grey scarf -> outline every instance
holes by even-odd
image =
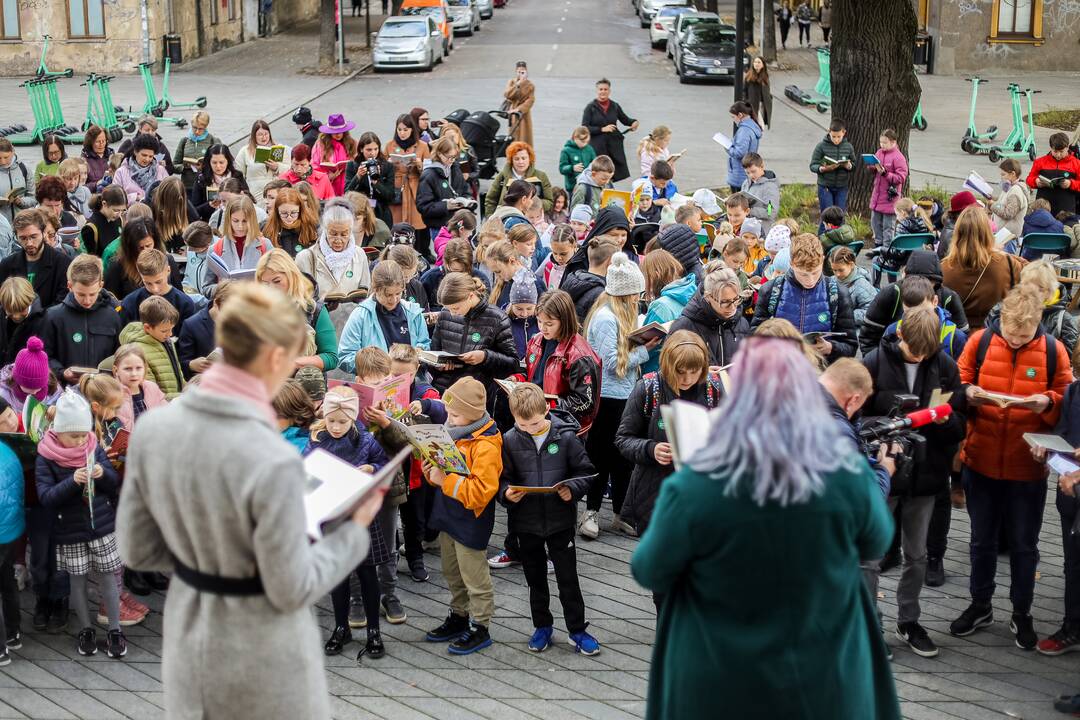
[[[470,436],[492,420],[486,411],[483,416],[478,420],[470,424],[463,426],[447,426],[448,433],[455,442]]]
[[[146,193],[148,192],[150,187],[156,180],[158,164],[163,157],[161,154],[155,155],[154,159],[147,167],[140,167],[133,157],[129,158],[127,161],[132,180]]]

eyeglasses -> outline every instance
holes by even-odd
[[[281,210],[278,215],[283,218],[297,218],[300,214],[299,210],[293,211],[289,211]]]
[[[738,304],[741,299],[737,298],[732,300],[714,300],[715,304],[719,307],[724,308],[729,308],[734,306]]]

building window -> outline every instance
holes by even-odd
[[[227,0],[228,18],[231,22],[239,18],[239,0]]]
[[[209,4],[210,18],[210,24],[214,25],[218,24],[219,20],[219,16],[218,5],[219,0],[210,0]]]
[[[1041,44],[1044,40],[1042,33],[1043,0],[994,0],[992,8],[990,42],[1009,43],[1007,42]]]
[[[0,39],[7,40],[16,40],[20,39],[18,0],[2,0],[2,8],[0,8]]]
[[[103,0],[68,0],[68,20],[69,38],[75,39],[96,38],[105,38]]]

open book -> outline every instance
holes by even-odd
[[[527,385],[531,383],[518,381],[508,378],[504,379],[494,379],[497,386],[509,395],[513,392],[514,388],[520,385]],[[559,396],[551,394],[545,393],[544,396],[546,400],[553,401],[557,401]]]
[[[24,403],[22,419],[24,431],[34,443],[40,442],[51,423],[48,417],[46,405],[32,395],[27,397],[26,402]]]
[[[456,361],[460,359],[460,355],[439,350],[418,350],[418,357],[421,362],[430,365],[440,365],[444,363]]]
[[[671,154],[668,156],[667,161],[669,163],[677,161],[687,153],[687,149],[685,148],[677,153]]]
[[[111,444],[108,448],[109,452],[115,452],[119,455],[125,455],[129,445],[130,433],[127,429],[121,428],[115,435]]]
[[[963,184],[963,188],[976,192],[984,197],[988,199],[992,197],[993,193],[993,188],[980,174],[973,170],[968,175]]]
[[[357,303],[361,302],[368,297],[369,293],[368,289],[362,287],[348,292],[332,292],[327,294],[324,298],[324,302],[328,303]]]
[[[325,172],[329,173],[345,168],[350,161],[346,159],[336,162],[328,161],[326,160],[320,161],[319,168]]]
[[[183,163],[186,165],[192,166],[193,168],[197,166],[202,163],[202,158],[192,157],[183,157]]]
[[[827,339],[834,337],[840,337],[844,336],[844,333],[836,332],[820,332],[816,331],[814,332],[810,332],[803,335],[805,341],[809,344],[813,345],[820,339]]]
[[[304,495],[307,535],[313,539],[319,539],[333,525],[348,518],[370,493],[381,487],[388,487],[409,451],[404,447],[380,470],[374,474],[364,472],[324,450],[316,449],[304,459],[304,467],[307,477]]]
[[[1063,177],[1050,177],[1041,173],[1036,180],[1037,187],[1044,188],[1065,188],[1065,183],[1070,181],[1070,178],[1062,176]],[[1075,177],[1071,181],[1076,182]]]
[[[4,197],[9,204],[14,204],[26,194],[26,188],[23,186],[16,186],[9,190]]]
[[[409,425],[394,421],[399,427],[403,429],[409,443],[421,459],[440,469],[446,474],[470,475],[470,471],[463,456],[450,436],[446,426],[433,424]]]
[[[643,345],[655,338],[663,339],[669,334],[672,321],[664,323],[659,323],[654,321],[642,326],[627,335],[627,340],[634,344]]]
[[[328,387],[334,387],[346,385],[355,390],[359,398],[359,406],[361,410],[368,407],[374,407],[384,410],[390,418],[399,418],[407,412],[410,401],[410,388],[414,376],[409,373],[388,378],[381,382],[373,385],[347,382],[333,379],[328,381]]]
[[[1001,393],[980,390],[973,396],[977,399],[996,405],[1001,408],[1018,407],[1031,407],[1027,397],[1023,396],[1018,396]]]
[[[522,493],[528,495],[537,494],[539,495],[556,493],[562,487],[575,480],[591,478],[595,477],[595,473],[594,475],[569,478],[549,486],[534,486],[508,485],[507,489]]]
[[[841,165],[846,163],[850,161],[850,158],[842,156],[839,158],[834,158],[826,155],[822,157],[826,164],[831,165]]]
[[[723,133],[722,132],[718,132],[713,135],[712,139],[723,147],[726,151],[730,151],[732,144],[732,139]]]
[[[1022,437],[1027,444],[1033,448],[1042,448],[1048,451],[1053,452],[1063,453],[1071,455],[1075,452],[1074,448],[1060,436],[1051,434],[1028,433],[1024,433]]]
[[[699,405],[680,400],[675,400],[668,405],[661,406],[661,415],[664,422],[668,441],[672,449],[673,460],[676,467],[680,467],[699,450],[709,444],[710,429],[718,416],[718,408],[709,409]]]
[[[417,158],[416,153],[393,153],[388,156],[388,159],[392,162],[406,163],[411,162]]]
[[[256,268],[239,268],[231,270],[227,267],[221,257],[212,252],[208,254],[208,261],[211,265],[211,269],[220,280],[226,279],[235,281],[244,280],[255,280]]]
[[[270,146],[257,146],[254,159],[255,163],[265,163],[268,161],[279,163],[283,162],[286,146],[278,144]]]
[[[876,165],[881,164],[875,154],[865,153],[861,155],[861,157],[863,163],[868,166]]]

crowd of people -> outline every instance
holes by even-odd
[[[799,645],[786,660],[802,679],[775,707],[850,708],[845,717],[899,717],[876,600],[878,576],[900,563],[895,634],[912,653],[931,658],[940,651],[920,621],[920,588],[943,585],[950,514],[965,507],[971,521],[970,605],[948,628],[962,638],[992,624],[997,551],[1007,548],[1011,565],[1011,629],[1020,648],[1055,656],[1080,647],[1080,564],[1072,536],[1080,471],[1062,474],[1057,492],[1065,545],[1065,609],[1061,629],[1040,640],[1031,614],[1048,473],[1045,446],[1030,448],[1025,435],[1053,433],[1080,443],[1074,382],[1078,331],[1052,263],[1016,244],[1032,230],[1077,233],[1077,187],[1078,163],[1060,134],[1026,176],[1017,160],[1004,160],[996,200],[958,191],[945,209],[932,199],[903,196],[908,167],[891,130],[882,130],[874,164],[862,164],[837,119],[811,156],[821,204],[821,225],[809,229],[780,213],[780,181],[761,155],[758,108],[740,100],[730,108],[735,127],[724,193],[679,194],[669,128],[655,126],[627,162],[617,124],[636,128],[603,81],[559,156],[560,184],[541,171],[527,133],[508,146],[503,167],[480,196],[475,157],[457,126],[418,107],[398,116],[387,142],[337,113],[323,124],[299,107],[288,148],[258,119],[238,154],[213,136],[204,110],[171,154],[148,116],[118,152],[91,126],[80,158],[47,137],[40,165],[28,172],[0,137],[0,177],[26,188],[0,209],[0,352],[0,566],[2,665],[21,647],[20,584],[34,592],[33,631],[65,633],[75,612],[78,653],[125,656],[124,628],[144,621],[150,609],[137,598],[168,589],[164,654],[193,655],[213,646],[239,675],[264,679],[245,705],[228,684],[185,663],[165,664],[167,706],[292,708],[292,717],[318,717],[327,700],[308,605],[329,593],[335,621],[321,652],[336,656],[357,640],[357,661],[376,661],[387,652],[380,624],[408,621],[397,592],[401,554],[411,583],[429,580],[426,554],[438,551],[449,592],[447,618],[425,636],[464,656],[492,645],[493,572],[519,563],[530,589],[531,651],[542,652],[554,641],[548,574],[553,572],[572,649],[596,655],[576,566],[577,537],[640,536],[631,570],[654,597],[660,619],[650,689],[650,717],[690,717],[719,682],[738,707],[761,701],[779,679],[760,665],[771,647]],[[409,444],[408,426],[444,425],[468,467],[459,473],[413,456],[397,468],[388,492],[362,504],[352,521],[311,545],[304,538],[302,456],[319,449],[374,474]],[[889,441],[870,451],[859,437],[859,419],[891,415],[911,406],[949,405],[918,433],[923,452],[907,454]],[[661,410],[674,401],[723,409],[701,451],[683,456]],[[847,184],[857,172],[873,173],[872,238],[857,239],[846,217]],[[409,404],[397,418],[356,391],[408,375]],[[814,628],[785,629],[782,585],[796,577]],[[827,646],[852,683],[809,682]],[[857,260],[864,239],[897,265],[875,262],[874,278]],[[926,248],[889,256],[896,236],[926,235]],[[508,103],[529,103],[526,71],[507,86]],[[634,171],[630,205],[604,193]],[[493,538],[496,514],[504,512],[508,533]],[[729,593],[732,581],[754,596]]]

